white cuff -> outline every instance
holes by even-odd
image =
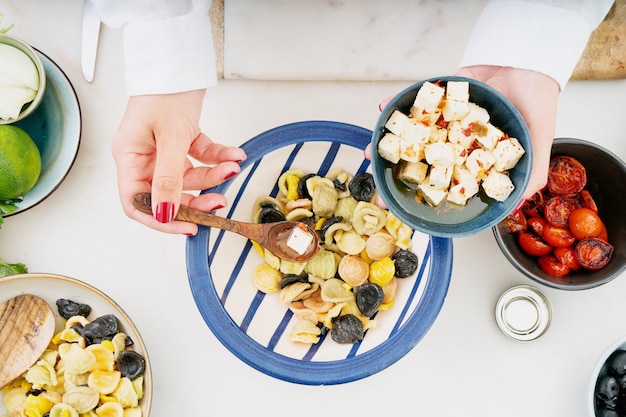
[[[206,13],[195,13],[165,20],[137,21],[124,25],[124,51],[126,74],[127,95],[165,94],[206,88],[217,84],[217,75],[210,19]]]
[[[563,90],[587,44],[591,32],[595,30],[585,17],[574,11],[538,3],[529,3],[517,1],[504,1],[502,2],[490,2],[485,8],[471,36],[461,62],[461,67],[477,65],[489,65],[513,67],[537,71],[548,75],[555,79]]]

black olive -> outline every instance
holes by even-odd
[[[67,299],[58,299],[56,302],[58,312],[63,318],[67,320],[73,316],[81,316],[86,317],[91,313],[91,309],[90,305],[78,303]]]
[[[349,190],[351,195],[355,200],[360,201],[370,201],[373,197],[376,189],[373,177],[370,173],[365,172],[356,175],[349,183]]]
[[[326,233],[330,227],[331,226],[337,223],[339,223],[343,221],[343,217],[341,216],[336,216],[326,220],[322,225],[320,229],[320,235],[321,239],[324,239]]]
[[[394,261],[395,273],[396,278],[405,278],[410,276],[414,274],[417,269],[418,265],[418,260],[417,255],[407,250],[401,249],[392,256],[392,260]]]
[[[283,277],[279,282],[279,288],[284,288],[289,285],[298,282],[308,282],[308,275],[306,274],[300,275],[288,274]]]
[[[119,326],[117,318],[113,314],[109,314],[97,318],[84,326],[83,336],[93,343],[100,340],[111,338],[118,333],[118,328]]]
[[[346,191],[347,188],[345,182],[341,182],[336,178],[335,177],[332,181],[334,185],[335,189],[339,190],[340,191]]]
[[[598,415],[597,413],[597,417],[620,417],[620,415],[615,411],[610,409],[604,408],[602,409],[600,409]]]
[[[316,174],[309,173],[300,178],[297,188],[298,193],[301,198],[305,198],[311,200],[312,200],[312,198],[310,194],[306,185],[306,181],[311,178],[316,176]]]
[[[612,354],[609,360],[609,367],[611,374],[617,376],[621,376],[626,375],[626,351],[622,350],[619,350]]]
[[[384,297],[384,293],[381,287],[373,282],[356,287],[355,292],[355,298],[357,306],[363,315],[370,317],[374,314],[382,303]]]
[[[617,381],[615,377],[608,375],[604,375],[597,381],[596,388],[596,398],[599,404],[604,407],[609,406],[609,408],[613,408],[617,402],[617,398],[619,391],[619,386]]]
[[[271,223],[278,222],[286,220],[284,214],[272,206],[270,207],[262,208],[259,214],[258,223]]]
[[[143,356],[136,352],[131,350],[125,350],[119,353],[116,363],[122,377],[127,377],[132,380],[143,374],[145,371],[146,364]]]
[[[347,344],[354,344],[362,341],[364,334],[363,324],[359,318],[351,314],[347,314],[338,317],[333,320],[333,325],[331,331],[331,337],[336,343]]]

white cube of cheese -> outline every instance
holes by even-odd
[[[408,140],[417,141],[423,144],[428,142],[431,132],[431,128],[428,126],[421,123],[415,123],[415,121],[411,119],[407,118],[409,121],[404,127],[404,131],[400,136]]]
[[[465,165],[474,176],[478,179],[482,179],[487,171],[493,166],[495,162],[495,158],[491,152],[480,148],[472,151],[466,160]]]
[[[442,87],[429,82],[425,82],[418,91],[414,101],[413,106],[427,113],[434,113],[437,109],[445,94],[445,89]]]
[[[465,205],[467,201],[472,197],[478,193],[479,189],[479,184],[473,179],[471,179],[466,181],[450,187],[447,198],[447,200],[455,204],[460,205]]]
[[[378,151],[381,156],[382,157],[387,160],[394,164],[399,162],[400,158],[401,145],[400,144],[402,139],[399,137],[391,133],[386,133],[381,139],[378,144]]]
[[[405,129],[405,124],[411,123],[408,116],[404,114],[398,110],[394,110],[385,125],[385,128],[392,132],[394,134],[398,136],[402,136]]]
[[[418,191],[424,198],[426,202],[432,206],[437,206],[443,202],[446,198],[448,193],[447,190],[433,187],[428,184],[428,180],[418,186]]]
[[[415,184],[419,184],[423,183],[427,175],[428,171],[428,165],[422,162],[411,162],[403,164],[403,165],[399,173],[399,178],[407,182]]]
[[[449,123],[447,128],[448,132],[448,140],[452,143],[459,144],[465,148],[469,148],[475,139],[475,135],[471,132],[469,128],[463,127],[460,121],[453,121]]]
[[[454,151],[451,143],[438,141],[439,142],[430,143],[425,145],[424,149],[425,157],[426,161],[430,164],[436,164],[440,165],[449,166],[454,164]]]
[[[462,166],[465,162],[468,156],[469,156],[469,152],[466,148],[459,144],[451,143],[451,145],[454,151],[454,165],[457,166]]]
[[[469,83],[466,81],[448,81],[446,87],[446,99],[464,102],[469,102]]]
[[[500,140],[504,137],[504,133],[501,130],[490,123],[485,124],[486,130],[485,135],[476,134],[476,140],[480,143],[483,148],[491,151],[495,148],[499,140]]]
[[[482,180],[482,187],[488,196],[498,201],[505,201],[513,191],[515,187],[514,186],[508,175],[502,173],[495,170],[490,170],[486,177]]]
[[[445,142],[447,141],[447,138],[448,132],[446,128],[439,127],[438,125],[433,125],[429,127],[430,131],[430,135],[429,142],[433,143],[438,141]]]
[[[439,109],[433,112],[427,112],[424,110],[418,108],[414,106],[410,110],[410,115],[414,123],[421,124],[427,126],[431,126],[436,124],[439,119],[441,115],[441,110]]]
[[[471,173],[467,167],[463,166],[455,166],[453,169],[451,184],[455,185],[471,180],[477,182],[475,175]]]
[[[424,159],[424,153],[423,146],[422,142],[414,139],[403,138],[400,143],[400,159],[409,162],[417,162]]]
[[[516,138],[507,138],[507,139],[499,141],[496,147],[492,153],[496,159],[494,166],[495,169],[501,172],[511,169],[516,165],[525,152],[524,149]]]
[[[434,164],[430,166],[429,185],[435,188],[445,189],[449,188],[452,176],[453,170],[453,165],[444,165]]]
[[[469,113],[469,106],[468,102],[465,102],[453,100],[447,100],[443,108],[442,113],[444,120],[449,122],[450,121],[460,120]]]
[[[483,124],[487,124],[490,118],[487,110],[474,103],[470,102],[469,105],[469,110],[468,114],[461,119],[461,123],[463,127],[468,127],[470,124],[478,122]]]

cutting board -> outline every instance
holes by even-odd
[[[229,79],[301,80],[413,80],[456,71],[464,42],[442,46],[437,50],[428,50],[429,46],[447,30],[446,36],[466,40],[486,0],[468,2],[461,0],[444,0],[424,3],[419,15],[406,6],[406,0],[387,0],[383,2],[328,1],[244,0],[214,0],[210,11],[219,77]],[[591,36],[587,46],[572,75],[575,80],[626,78],[626,0],[617,0],[604,21]],[[424,28],[419,38],[425,40],[415,46],[415,32],[405,31],[415,23]],[[318,31],[320,21],[325,22],[323,34]],[[317,45],[325,45],[323,51],[315,50]],[[268,23],[277,30],[268,30]],[[275,19],[275,27],[269,19]]]

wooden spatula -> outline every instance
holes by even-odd
[[[49,344],[55,330],[55,317],[52,308],[40,297],[25,294],[12,298],[0,305],[0,390],[31,367],[41,355]]]

